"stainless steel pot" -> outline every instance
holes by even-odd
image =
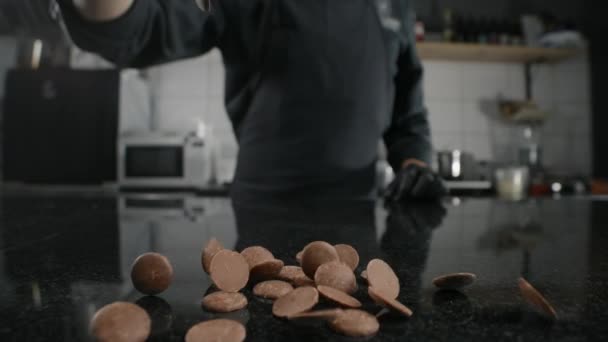
[[[458,150],[437,151],[437,173],[443,178],[447,180],[460,180],[464,178],[467,173],[471,172],[474,164],[474,159],[471,154]]]

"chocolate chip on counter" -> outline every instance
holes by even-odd
[[[202,252],[201,261],[203,269],[206,273],[210,272],[209,270],[213,257],[220,251],[224,249],[223,245],[215,238],[211,238],[207,243]]]
[[[348,294],[352,294],[356,292],[357,286],[356,278],[349,266],[339,261],[334,261],[332,262],[326,263],[318,267],[314,277],[315,283],[318,285],[323,285],[335,288]]]
[[[379,331],[379,323],[376,317],[364,311],[355,309],[348,309],[339,314],[335,320],[331,321],[330,326],[333,330],[341,334],[352,337],[366,337],[374,335]]]
[[[246,336],[246,328],[240,323],[232,320],[224,319],[216,319],[198,323],[189,329],[185,337],[185,342],[241,342],[245,340]]]
[[[470,285],[475,282],[476,278],[477,278],[475,274],[471,273],[454,273],[440,276],[433,279],[432,282],[435,286],[441,289],[450,290],[456,290]]]
[[[243,256],[236,252],[224,249],[220,251],[214,256],[209,268],[210,272],[210,276],[213,282],[218,289],[228,292],[237,292],[245,287],[249,279],[249,265]]]
[[[270,299],[274,300],[279,298],[294,290],[293,286],[285,281],[277,280],[268,280],[270,281],[259,282],[253,289],[253,294],[259,297]]]
[[[277,279],[280,279],[289,282],[293,285],[297,287],[308,286],[315,286],[314,281],[307,276],[303,271],[301,267],[297,266],[284,266],[281,270],[277,276]]]
[[[304,272],[309,278],[313,278],[318,267],[326,263],[333,261],[339,261],[339,257],[335,247],[326,242],[320,241],[316,241],[309,244],[304,248],[302,256],[302,268]]]
[[[267,261],[275,259],[273,254],[267,249],[263,247],[259,246],[253,246],[246,248],[242,252],[241,250],[241,255],[245,258],[249,265],[250,269],[259,264]]]
[[[318,285],[317,289],[322,296],[327,299],[341,306],[351,308],[358,308],[362,306],[361,302],[355,298],[344,292],[336,289],[335,288],[322,285]]]
[[[354,271],[358,267],[360,260],[359,254],[352,246],[345,244],[338,244],[334,246],[339,256],[340,261],[344,263],[350,267]]]
[[[379,292],[373,287],[369,287],[368,292],[369,296],[378,304],[394,312],[400,313],[408,318],[412,316],[413,312],[406,306],[395,299],[388,297],[386,297],[383,293]]]
[[[533,287],[528,281],[523,278],[518,278],[518,285],[521,294],[524,299],[529,303],[552,319],[557,319],[558,317],[556,312],[553,307],[540,292]]]
[[[219,291],[210,294],[204,297],[202,301],[202,306],[207,310],[213,312],[222,313],[226,313],[240,310],[246,307],[248,303],[247,298],[243,294],[236,292],[229,292]]]
[[[104,342],[142,342],[146,340],[150,334],[151,328],[151,319],[145,310],[137,305],[126,302],[116,302],[105,306],[98,310],[93,317],[90,324],[90,330],[91,334],[97,341]]]
[[[313,308],[318,303],[319,297],[318,291],[313,287],[300,287],[277,299],[273,305],[272,311],[275,316],[284,318],[293,315],[307,311]]]
[[[375,288],[378,293],[382,293],[384,297],[394,299],[398,297],[400,289],[400,285],[399,280],[392,268],[385,262],[379,259],[373,259],[368,264],[366,269],[367,271],[367,279],[370,286]]]
[[[173,279],[173,269],[171,264],[165,256],[157,253],[145,253],[136,258],[132,266],[131,273],[131,279],[134,286],[139,292],[149,295],[156,295],[166,290],[170,285]]]
[[[252,280],[257,281],[262,281],[276,279],[278,275],[283,268],[284,264],[281,260],[276,259],[272,259],[260,263],[251,268],[250,272],[250,276]]]
[[[303,319],[319,319],[331,321],[335,320],[344,310],[338,309],[326,309],[328,310],[323,310],[309,311],[288,316],[287,318],[290,320]]]

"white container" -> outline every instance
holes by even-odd
[[[529,181],[529,171],[527,167],[508,167],[506,168],[500,168],[495,171],[495,184],[497,193],[500,198],[513,201],[517,201],[525,199],[527,197]]]

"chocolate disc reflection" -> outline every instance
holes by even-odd
[[[172,308],[164,299],[154,296],[144,296],[137,300],[135,304],[139,305],[141,307],[147,312],[150,317],[152,322],[151,335],[152,338],[168,333],[172,327],[174,319]]]

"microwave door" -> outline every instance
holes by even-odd
[[[169,187],[183,187],[185,174],[184,165],[184,148],[180,145],[126,145],[122,151],[120,176],[122,185],[127,186],[142,186],[166,188]]]

